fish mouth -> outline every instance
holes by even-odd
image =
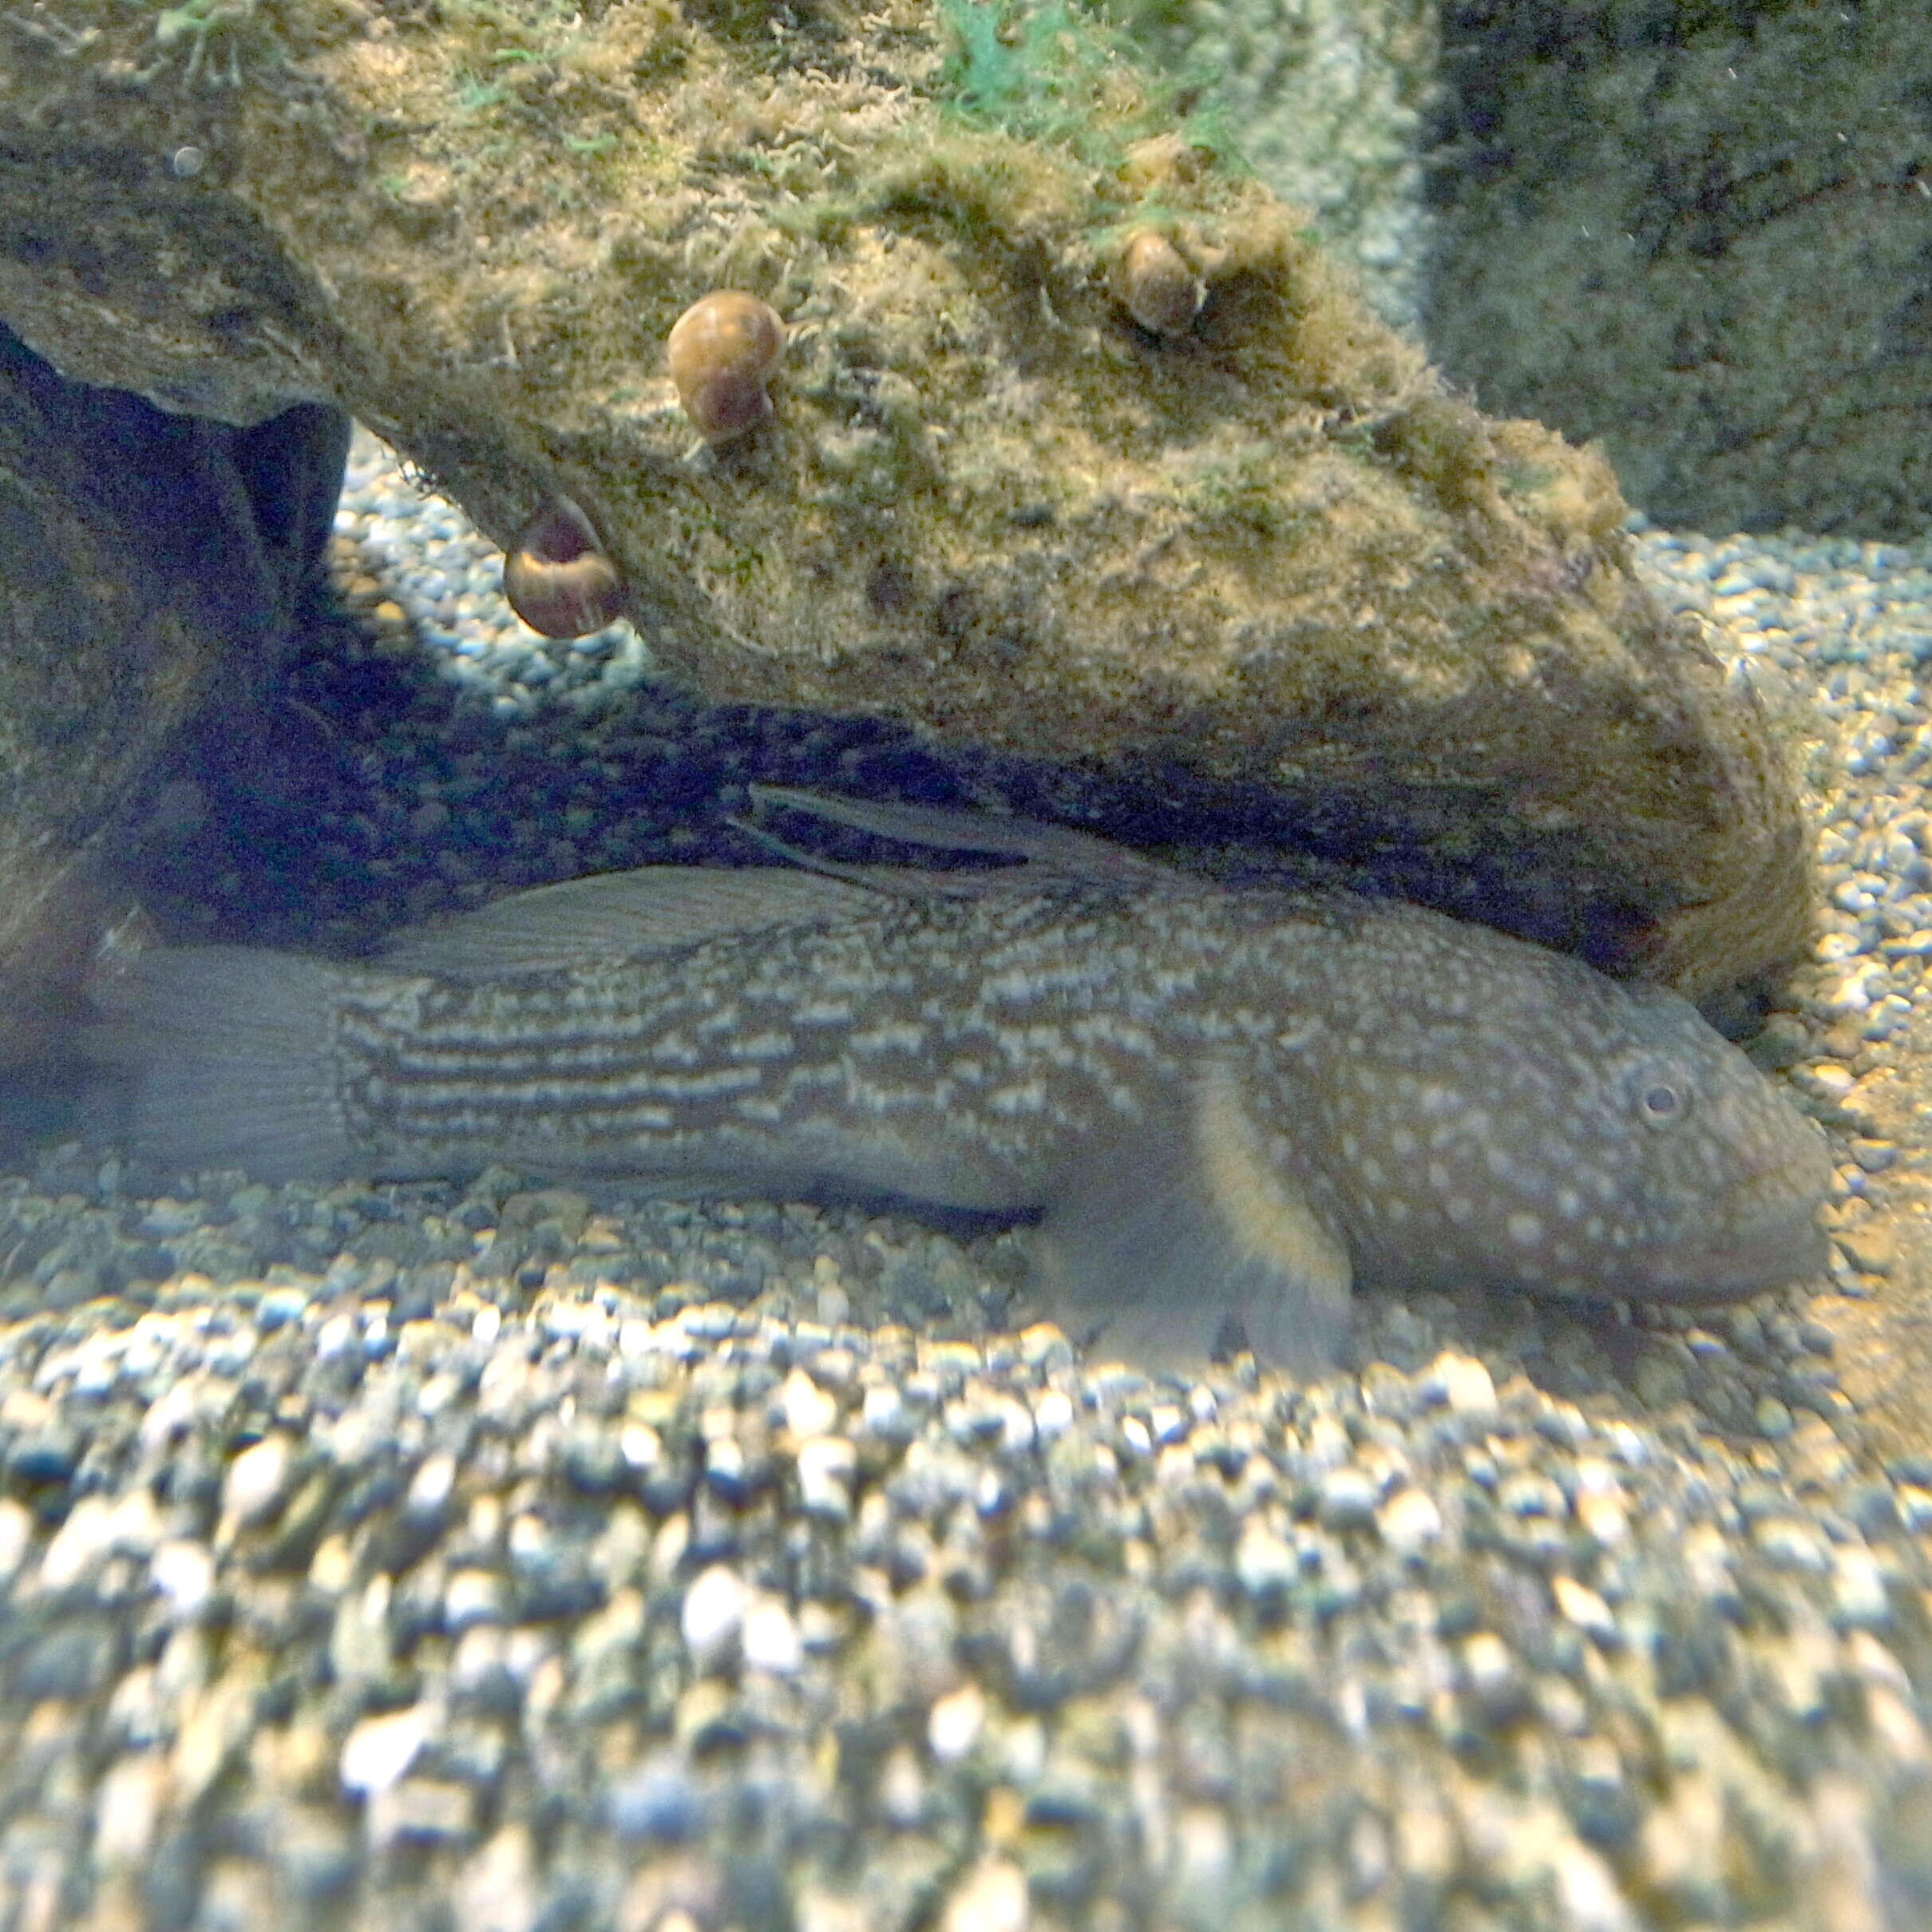
[[[1734,1301],[1823,1273],[1829,1257],[1829,1240],[1817,1216],[1829,1190],[1831,1166],[1822,1143],[1780,1166],[1755,1175],[1725,1195],[1714,1232],[1697,1243],[1675,1243],[1655,1255],[1639,1271],[1639,1293],[1658,1298],[1689,1302]]]
[[[1643,1292],[1653,1297],[1686,1302],[1735,1301],[1815,1277],[1826,1270],[1829,1251],[1828,1240],[1814,1213],[1777,1233],[1767,1232],[1724,1248],[1712,1247],[1700,1253],[1674,1255],[1643,1284]]]

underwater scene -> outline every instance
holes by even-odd
[[[1925,1932],[1932,1924],[1932,12],[1886,0],[0,0],[0,1932]]]

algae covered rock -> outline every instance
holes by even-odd
[[[58,19],[14,20],[0,93],[0,313],[70,374],[241,424],[295,400],[339,405],[394,441],[506,543],[546,501],[579,505],[630,588],[631,614],[662,658],[714,697],[900,715],[944,738],[1087,766],[1415,895],[1703,990],[1776,969],[1805,939],[1806,845],[1785,766],[1753,703],[1636,583],[1608,465],[1532,424],[1486,421],[1372,315],[1289,210],[1241,168],[1218,128],[1065,6],[633,1],[572,13],[506,0],[379,10],[361,0],[202,0],[158,16],[113,0],[69,0]],[[769,303],[786,335],[752,432],[707,444],[678,402],[663,346],[680,314],[719,288]],[[1138,263],[1167,279],[1136,309]]]

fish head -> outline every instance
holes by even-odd
[[[1818,1217],[1833,1171],[1825,1136],[1781,1088],[1673,993],[1613,982],[1578,963],[1490,934],[1482,944],[1489,970],[1421,984],[1400,1012],[1326,1043],[1320,1082],[1329,1116],[1310,1138],[1327,1154],[1307,1185],[1316,1206],[1346,1231],[1359,1281],[1415,1288],[1481,1284],[1586,1298],[1712,1301],[1737,1298],[1818,1273],[1827,1254]]]
[[[1789,1094],[1707,1023],[1689,1003],[1661,989],[1613,986],[1613,1025],[1621,1019],[1629,1037],[1607,1047],[1590,1083],[1594,1095],[1580,1095],[1586,1117],[1599,1111],[1602,1122],[1594,1135],[1578,1132],[1597,1173],[1609,1173],[1607,1225],[1627,1234],[1626,1244],[1600,1256],[1614,1295],[1688,1301],[1736,1299],[1817,1273],[1825,1267],[1828,1245],[1818,1215],[1832,1184],[1832,1159],[1823,1130],[1794,1105]]]

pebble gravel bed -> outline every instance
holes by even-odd
[[[469,1932],[1191,1932],[1194,1927],[1416,1932],[1918,1932],[1932,1917],[1932,1460],[1869,1454],[1823,1324],[1797,1293],[1716,1310],[1583,1312],[1516,1298],[1363,1299],[1356,1368],[1303,1387],[1240,1366],[1188,1385],[1096,1359],[1014,1298],[1022,1236],[965,1240],[899,1219],[769,1203],[673,1203],[492,1171],[461,1187],[265,1186],[232,1174],[155,1185],[78,1142],[42,1150],[0,1183],[0,1930],[311,1926]],[[338,523],[337,580],[354,620],[319,625],[258,770],[183,777],[148,835],[155,905],[175,930],[354,947],[390,924],[521,883],[728,847],[722,814],[752,779],[861,790],[960,774],[879,724],[702,707],[651,682],[647,648],[623,626],[573,647],[532,638],[500,605],[493,551],[361,439]],[[1644,567],[1785,719],[1815,782],[1826,915],[1816,960],[1757,1048],[1835,1135],[1839,1290],[1883,1293],[1890,1226],[1925,1158],[1871,1096],[1902,1063],[1932,1059],[1932,886],[1920,659],[1932,655],[1932,550],[1638,533]]]
[[[1932,1914],[1932,1783],[1919,1691],[1932,1665],[1932,1489],[1859,1476],[1827,1423],[1807,1426],[1783,1461],[1696,1433],[1596,1416],[1460,1354],[1316,1388],[1158,1385],[1123,1368],[1083,1368],[1051,1325],[979,1345],[699,1301],[669,1316],[624,1289],[545,1289],[512,1312],[462,1280],[413,1319],[347,1275],[196,1297],[190,1289],[119,1328],[29,1318],[0,1336],[0,1575],[8,1578],[0,1871],[11,1925],[713,1928],[1439,1926],[1906,1926]]]
[[[1799,1012],[1776,1017],[1766,1047],[1839,1141],[1838,1197],[1832,1210],[1839,1285],[1857,1293],[1890,1272],[1895,1244],[1883,1223],[1905,1206],[1931,1210],[1932,1144],[1924,1126],[1932,1111],[1932,539],[1918,547],[1788,535],[1778,540],[1700,538],[1645,531],[1639,538],[1639,560],[1666,603],[1696,613],[1737,676],[1752,681],[1804,761],[1817,836],[1819,901],[1813,960],[1795,982]]]

